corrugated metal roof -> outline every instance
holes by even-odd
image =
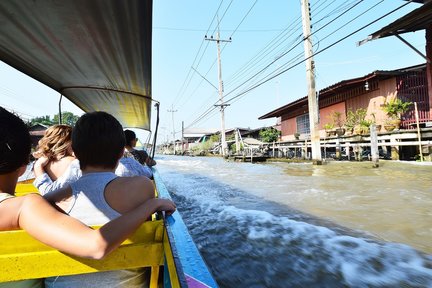
[[[368,39],[371,40],[391,36],[398,34],[404,34],[402,33],[412,32],[425,29],[432,25],[432,1],[428,1],[430,2],[424,4],[419,8],[413,11],[402,17],[390,24],[370,35]]]
[[[84,111],[105,111],[115,116],[123,126],[150,129],[151,104],[151,65],[152,31],[152,1],[130,0],[126,1],[110,0],[85,0],[63,1],[41,0],[0,0],[0,60],[61,93]]]
[[[416,70],[425,69],[426,64],[417,65],[408,67],[395,70],[385,71],[387,70],[378,70],[361,77],[344,80],[322,89],[319,91],[320,99],[324,99],[325,97],[330,96],[342,90],[346,90],[359,85],[359,83],[363,84],[365,81],[370,80],[375,78],[382,79],[387,79],[394,76],[403,74],[409,71],[414,71]],[[276,117],[279,117],[286,113],[287,111],[307,104],[308,97],[306,96],[276,109],[259,117],[260,120],[265,119]]]

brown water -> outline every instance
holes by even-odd
[[[278,175],[276,180],[280,184],[270,193],[266,193],[265,197],[294,207],[317,216],[332,220],[344,226],[370,232],[387,241],[406,243],[424,252],[432,253],[432,165],[422,165],[387,161],[381,162],[379,168],[372,168],[370,162],[332,162],[327,165],[320,166],[282,163],[270,164],[281,168],[286,176]],[[289,178],[290,184],[285,183]]]
[[[165,156],[157,159],[159,172],[173,197],[194,240],[212,272],[221,287],[432,287],[432,165],[420,165],[416,163],[380,162],[380,168],[372,168],[371,162],[332,162],[322,166],[307,164],[270,163],[258,164],[227,162],[219,158]]]

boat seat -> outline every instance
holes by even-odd
[[[0,267],[2,267],[0,275],[0,282],[14,281],[18,280],[42,278],[61,275],[62,276],[89,273],[112,270],[126,269],[130,269],[142,267],[151,267],[150,287],[158,287],[159,268],[164,262],[164,251],[163,242],[164,228],[163,220],[154,220],[157,218],[152,216],[153,221],[146,222],[140,226],[140,228],[109,255],[102,260],[87,259],[73,256],[63,253],[36,240],[23,230],[5,231],[0,231]],[[16,187],[15,195],[20,196],[30,193],[38,193],[38,191],[32,183],[19,183]],[[97,230],[100,227],[92,227]]]
[[[114,251],[102,260],[87,259],[68,255],[41,243],[22,230],[0,232],[0,265],[1,269],[0,278],[0,282],[40,278],[62,275],[63,276],[68,275],[88,273],[111,270],[128,269],[143,267],[152,267],[151,283],[150,287],[157,287],[157,281],[159,274],[159,266],[163,264],[163,220],[145,222],[130,238],[123,242],[119,248]]]

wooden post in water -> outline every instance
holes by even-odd
[[[417,106],[417,102],[414,102],[415,111],[415,115],[416,121],[417,130],[419,145],[420,161],[423,162],[423,153],[421,143],[421,136],[419,122],[418,110]]]
[[[379,160],[378,143],[376,127],[375,123],[370,126],[370,132],[371,150],[371,155],[373,166],[373,168],[378,168],[379,166]]]
[[[272,157],[275,158],[275,141],[273,141],[272,153]]]
[[[399,147],[400,146],[391,146],[391,159],[394,160],[400,160]],[[390,138],[390,142],[393,143],[399,142],[398,138],[394,135],[391,135]]]
[[[239,131],[240,130],[236,129],[235,134],[235,139],[236,151],[236,155],[239,155],[240,153],[240,148],[239,135]]]
[[[336,149],[335,153],[336,155],[335,154],[336,159],[340,160],[341,156],[341,151],[340,153],[341,149],[340,140],[338,137],[336,140],[336,146],[335,150]]]

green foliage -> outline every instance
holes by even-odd
[[[335,125],[340,128],[343,126],[345,121],[344,121],[342,117],[342,113],[338,111],[333,111],[331,115],[332,120],[334,124]]]
[[[29,128],[37,124],[42,124],[48,126],[50,126],[54,124],[53,122],[48,115],[44,116],[41,116],[30,119],[27,124]]]
[[[327,130],[332,130],[334,128],[334,124],[332,123],[327,123],[324,125],[324,129]]]
[[[373,123],[373,121],[372,120],[368,120],[365,119],[361,120],[359,124],[361,127],[365,127],[369,128]]]
[[[372,121],[366,120],[365,119],[367,115],[367,110],[363,108],[358,108],[354,113],[352,110],[348,110],[346,120],[344,126],[350,129],[356,126],[357,125],[365,126],[369,127]]]
[[[347,113],[347,115],[345,123],[345,127],[352,129],[356,124],[356,117],[355,113],[351,110],[350,109]]]
[[[235,152],[237,151],[236,147],[237,149],[237,147],[235,143],[230,146],[230,151]],[[241,142],[240,145],[240,149],[238,150],[242,151],[244,150],[243,144]]]
[[[221,138],[220,134],[213,134],[215,135],[211,135],[209,141],[214,142],[220,142],[220,138]]]
[[[406,113],[409,110],[410,106],[414,103],[410,102],[405,102],[400,99],[396,98],[392,99],[388,102],[384,103],[383,108],[383,109],[387,114],[390,118],[401,118],[402,114]]]
[[[71,112],[63,112],[62,115],[62,123],[60,124],[65,124],[67,125],[74,126],[77,121],[79,118],[79,116],[75,115]],[[57,124],[58,122],[59,124],[59,114],[55,114],[57,115],[54,115],[53,122]]]
[[[205,154],[214,147],[214,143],[220,142],[220,135],[215,135],[217,134],[213,135],[212,135],[203,142],[200,143],[191,148],[191,151],[195,154],[201,154],[202,151]]]
[[[26,124],[30,127],[33,126],[37,124],[42,124],[47,126],[51,126],[57,124],[59,124],[59,114],[57,114],[51,119],[49,115],[43,116],[41,116],[30,119],[28,123]],[[74,126],[79,117],[79,116],[75,115],[71,112],[66,112],[66,111],[62,113],[62,123],[60,124],[66,124],[72,126]]]
[[[262,141],[265,142],[271,142],[279,140],[280,133],[281,132],[271,127],[268,128],[267,128],[260,130],[259,135]]]

